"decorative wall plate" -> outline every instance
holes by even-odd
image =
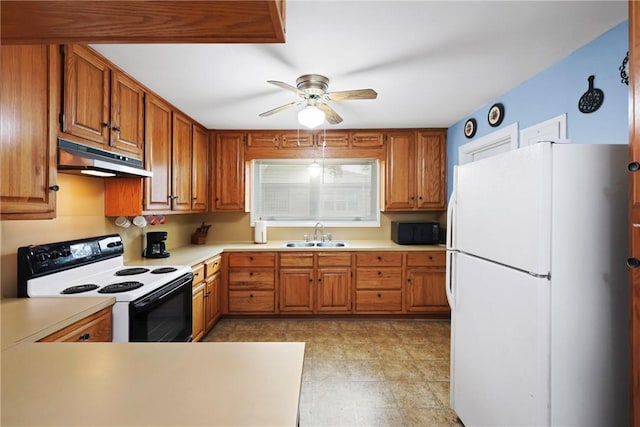
[[[464,135],[468,138],[473,138],[477,130],[477,123],[475,119],[474,118],[470,118],[465,122],[464,129]]]
[[[489,110],[487,119],[490,126],[495,127],[499,126],[502,122],[504,118],[504,106],[500,103],[495,103]]]
[[[579,100],[578,105],[579,111],[583,113],[590,113],[594,112],[599,109],[603,102],[604,94],[602,90],[594,87],[594,81],[595,75],[588,76],[588,82],[589,86],[587,91],[583,94]]]

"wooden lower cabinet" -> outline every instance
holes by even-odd
[[[445,270],[446,264],[444,252],[411,252],[407,254],[407,260],[406,279],[404,284],[405,302],[405,311],[413,313],[445,313],[449,312],[449,308],[446,294],[445,283]]]
[[[74,323],[46,337],[42,338],[39,342],[112,342],[112,307],[108,307]]]
[[[330,253],[298,252],[289,253],[280,253],[279,288],[280,301],[279,308],[280,312],[304,314],[351,312],[351,253],[339,252]]]
[[[257,314],[276,313],[275,291],[276,287],[276,256],[275,252],[241,252],[239,253],[230,253],[227,258],[228,262],[228,296],[227,306],[229,314]]]
[[[402,313],[402,281],[404,252],[363,252],[355,254],[356,262],[355,313]]]
[[[192,297],[192,340],[196,342],[203,338],[213,327],[215,323],[221,316],[221,256],[217,255],[205,261],[192,267],[194,275]]]
[[[398,290],[358,290],[356,293],[356,312],[400,312],[402,309],[402,291]]]

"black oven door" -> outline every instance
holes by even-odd
[[[187,342],[192,340],[192,285],[193,277],[192,273],[188,273],[156,290],[130,303],[129,308],[129,342]]]

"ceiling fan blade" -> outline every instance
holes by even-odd
[[[280,81],[268,80],[267,82],[282,88],[290,91],[299,95],[304,95],[306,94],[302,91],[293,86],[286,83]]]
[[[343,120],[331,107],[326,104],[317,104],[316,107],[323,111],[325,113],[325,117],[326,121],[333,125],[333,124],[337,124],[343,121]]]
[[[350,100],[375,99],[377,98],[377,93],[372,89],[361,89],[359,90],[353,90],[334,92],[327,94],[328,99],[333,101]]]
[[[298,105],[304,102],[305,101],[295,101],[278,107],[259,114],[260,117],[266,117],[274,114],[296,105]]]

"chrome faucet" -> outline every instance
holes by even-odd
[[[324,226],[322,223],[318,222],[317,222],[314,227],[314,241],[318,241],[317,235],[317,231],[319,226],[322,227],[322,231],[321,238],[324,242]]]

